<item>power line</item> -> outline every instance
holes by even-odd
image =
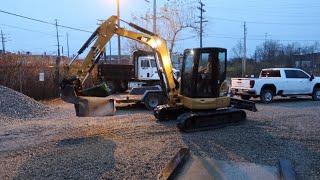
[[[48,35],[52,36],[53,35],[49,33],[36,30],[29,29],[16,26],[12,25],[4,24],[0,24],[0,26],[5,26],[11,28],[22,30],[36,33],[40,33],[46,35]]]
[[[79,31],[89,33],[94,33],[91,31],[89,31],[77,28],[72,27],[59,24],[58,25],[58,26],[63,28],[70,29],[75,31]]]
[[[216,33],[212,33],[214,30],[215,29],[210,29],[210,27],[207,28],[209,28],[211,33],[208,34],[206,34],[212,37],[222,38],[231,39],[238,39],[243,38],[238,34],[230,34]],[[265,40],[261,38],[265,38],[266,34],[265,33],[263,34],[250,34],[250,39],[248,40]],[[319,40],[305,39],[284,39],[284,41],[320,41],[320,38]],[[279,37],[283,36],[285,35],[275,34],[277,35],[273,34],[273,36]],[[270,35],[271,34],[267,35],[270,36]],[[278,38],[273,38],[276,39]],[[242,24],[241,26],[243,26]]]
[[[247,23],[254,24],[259,24],[280,25],[296,26],[309,25],[316,25],[320,24],[320,23],[289,23],[275,22],[259,21],[246,21]],[[238,19],[234,19],[226,18],[216,17],[210,16],[210,18],[215,18],[213,19],[222,21],[237,22],[243,22],[243,20]]]
[[[26,19],[37,22],[50,25],[56,26],[56,25],[57,24],[53,23],[46,21],[25,16],[19,14],[13,13],[6,11],[0,9],[0,12],[3,13],[14,16]],[[89,31],[73,27],[59,24],[57,26],[68,29],[75,30],[75,31],[79,31],[88,33],[92,33],[93,32]]]
[[[281,15],[281,17],[301,17],[301,15],[307,15],[305,17],[309,18],[314,17],[318,17],[320,16],[316,14],[308,15],[304,14],[306,10],[310,11],[314,10],[318,10],[319,7],[315,7],[318,9],[303,9],[305,11],[297,11],[302,9],[300,8],[298,9],[287,9],[281,8],[281,10],[278,10],[274,8],[268,9],[264,7],[261,9],[262,8],[253,7],[251,11],[250,11],[247,6],[245,9],[237,8],[233,8],[217,6],[208,6],[209,9],[214,9],[217,11],[221,11],[225,12],[227,9],[229,13],[251,13],[254,11],[255,14],[263,14],[268,15],[268,17],[272,16],[277,16]]]
[[[189,36],[184,38],[175,39],[175,42],[187,40],[196,38],[198,36],[196,35],[191,35],[193,36]],[[164,39],[167,41],[172,41],[170,42],[174,41],[169,39]]]
[[[315,39],[275,39],[273,40],[284,41],[299,42],[309,42],[320,41],[320,38],[319,40]],[[238,40],[243,38],[243,37],[227,36],[218,36],[214,34],[208,34],[207,37],[221,38],[224,39],[233,39]],[[265,41],[265,38],[247,38],[247,40],[256,41]]]
[[[54,25],[56,24],[45,21],[29,17],[13,13],[6,11],[0,9],[0,12],[3,13],[11,15],[22,18],[30,20],[35,21],[46,24]]]
[[[195,35],[187,37],[184,38],[178,39],[175,41],[182,41],[192,39],[198,37]]]

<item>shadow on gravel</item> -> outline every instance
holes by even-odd
[[[72,139],[65,139],[58,142],[56,147],[27,161],[21,166],[19,168],[15,179],[97,179],[107,172],[111,170],[115,167],[115,163],[114,152],[117,144],[111,140],[96,136],[97,137],[88,137]]]
[[[274,166],[278,165],[278,161],[281,159],[291,160],[293,162],[298,175],[298,179],[318,179],[320,176],[316,177],[315,176],[320,169],[320,153],[312,150],[305,146],[303,140],[296,140],[287,137],[283,138],[279,136],[277,128],[267,124],[249,120],[247,122],[241,125],[222,128],[209,131],[190,133],[183,133],[182,138],[185,143],[190,149],[193,154],[204,157],[210,157],[219,160],[246,162],[256,163],[264,165],[270,165]],[[272,130],[272,133],[267,131]]]
[[[150,112],[148,113],[153,113],[153,111],[151,111],[147,110],[144,104],[138,103],[136,104],[131,104],[118,106],[116,107],[117,111],[116,114],[118,115],[122,115],[135,113],[139,113],[143,112],[146,113]]]

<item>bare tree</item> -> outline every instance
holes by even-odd
[[[195,23],[196,19],[194,8],[195,8],[196,4],[189,0],[172,0],[166,2],[163,7],[161,7],[158,13],[157,18],[157,33],[163,38],[167,41],[170,53],[173,53],[176,43],[180,35],[184,30],[189,29],[197,32],[198,30],[197,24]],[[132,16],[135,23],[140,25],[147,29],[151,29],[152,25],[152,14],[149,10],[145,15],[132,14]],[[135,42],[129,41],[128,44],[131,51],[138,49],[144,49],[148,50],[148,47]]]
[[[233,54],[233,58],[236,59],[241,59],[243,56],[243,44],[241,40],[239,40],[236,44],[231,50]]]
[[[268,60],[272,61],[274,60],[280,55],[283,48],[283,45],[281,44],[277,41],[272,40],[268,40],[261,45],[257,46],[255,52],[259,60]]]
[[[150,29],[152,26],[152,17],[149,15],[151,14],[150,11],[146,11],[148,12],[144,15],[132,14],[132,21],[136,24],[137,24],[142,27],[146,29]],[[143,44],[137,42],[133,40],[128,40],[127,43],[128,49],[130,53],[135,52],[133,51],[140,50],[151,51],[151,49],[150,47]]]
[[[198,25],[195,23],[196,19],[196,17],[194,9],[195,4],[187,1],[179,0],[174,0],[166,3],[160,10],[160,15],[158,18],[158,20],[161,25],[162,26],[158,27],[158,32],[167,40],[170,53],[172,53],[174,49],[177,40],[182,31],[188,29],[192,30],[196,32],[199,31]]]

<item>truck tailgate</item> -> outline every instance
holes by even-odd
[[[252,79],[246,78],[232,78],[231,81],[231,88],[234,89],[249,89],[250,87],[250,80]]]

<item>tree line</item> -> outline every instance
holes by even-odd
[[[253,75],[258,76],[261,69],[266,68],[281,67],[285,67],[292,68],[297,66],[296,62],[301,60],[306,61],[310,61],[311,67],[308,66],[305,70],[311,73],[318,75],[320,74],[320,54],[315,54],[320,52],[320,42],[315,42],[308,45],[303,45],[297,42],[285,44],[275,40],[266,40],[266,41],[257,46],[256,47],[254,52],[247,60],[246,67],[246,75]],[[242,70],[242,60],[243,50],[242,43],[239,41],[231,50],[233,57],[229,59],[228,64],[228,75],[231,77],[240,77]],[[307,55],[315,55],[313,56],[309,56],[309,58],[303,58]],[[299,68],[305,69],[304,68],[299,66]]]

